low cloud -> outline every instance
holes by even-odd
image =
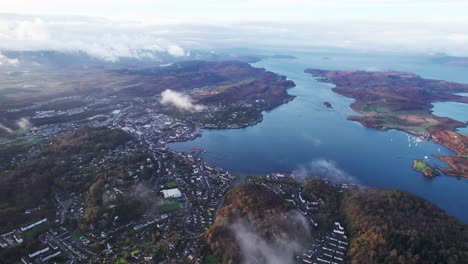
[[[312,177],[320,177],[334,182],[341,183],[350,183],[357,184],[358,182],[356,178],[350,175],[340,168],[336,162],[332,160],[320,159],[309,162],[301,166],[294,172],[294,176],[298,179],[304,179]]]
[[[3,65],[15,65],[19,64],[19,60],[15,58],[11,58],[7,57],[4,55],[0,53],[0,66]]]
[[[160,35],[161,28],[128,21],[114,21],[109,19],[86,17],[61,17],[0,14],[0,50],[25,51],[55,50],[65,52],[84,52],[91,56],[104,60],[113,62],[123,58],[133,58],[140,59],[145,58],[154,59],[154,52],[165,52],[174,57],[184,56],[186,52],[180,45]]]
[[[15,122],[17,128],[24,130],[29,130],[32,126],[31,122],[27,119],[27,118],[23,117],[19,119]],[[9,127],[4,125],[5,124],[0,123],[0,129],[4,130],[9,133],[13,133],[14,132],[12,128]]]
[[[186,111],[201,111],[205,109],[205,106],[199,104],[195,104],[194,105],[193,100],[190,96],[168,89],[164,91],[161,94],[160,102],[164,105],[171,105],[177,108],[178,109]]]
[[[1,123],[0,124],[0,129],[4,130],[9,133],[12,133],[13,131],[13,130],[6,126]]]
[[[29,130],[32,126],[32,125],[28,119],[23,117],[24,118],[20,118],[16,123],[19,128],[25,130]]]
[[[185,56],[185,52],[182,48],[177,45],[173,45],[175,44],[169,46],[168,51],[169,54],[175,57],[180,57]]]
[[[146,212],[145,210],[144,214],[152,216],[155,216],[159,214],[158,211],[157,203],[155,199],[157,195],[154,190],[140,183],[139,184],[134,187],[133,187],[128,191],[128,195],[135,198],[138,201],[146,207]]]
[[[67,17],[0,14],[0,50],[55,50],[68,52],[83,51],[98,58],[110,61],[116,61],[123,57],[142,58],[153,58],[152,52],[164,52],[175,57],[188,56],[189,50],[202,49],[243,48],[247,47],[292,49],[335,48],[367,52],[404,52],[433,54],[440,53],[456,56],[468,56],[468,32],[465,21],[453,21],[449,19],[440,21],[426,20],[428,21],[389,19],[363,20],[353,18],[286,21],[254,20],[246,22],[244,19],[220,22],[216,20],[180,19],[163,19],[154,21],[149,17],[135,18],[134,20],[68,16]]]
[[[296,230],[295,234],[301,234],[301,237],[288,233],[278,234],[279,238],[271,241],[263,238],[256,232],[249,223],[244,220],[240,219],[233,224],[230,228],[234,235],[239,246],[242,260],[242,264],[257,264],[261,263],[276,264],[291,264],[295,263],[294,259],[295,255],[299,254],[303,248],[303,243],[309,239],[310,239],[310,228],[306,218],[303,215],[296,211],[291,211],[288,217],[288,225],[292,227]]]

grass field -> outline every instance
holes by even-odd
[[[424,171],[428,166],[425,162],[421,161],[416,161],[414,167],[416,170],[420,171]]]
[[[178,201],[177,200],[169,199],[163,199],[158,202],[158,205],[159,213],[163,214],[168,212],[180,209],[180,206]]]
[[[391,109],[387,107],[379,105],[373,104],[369,104],[363,109],[365,113],[366,112],[384,113],[387,113],[391,111]]]
[[[14,145],[20,146],[25,145],[31,145],[39,143],[45,140],[43,139],[31,139],[33,140],[20,141],[11,143]]]
[[[174,181],[169,181],[164,184],[166,188],[176,188],[177,186],[176,182]]]
[[[16,130],[15,130],[11,133],[14,134],[16,136],[22,136],[27,134],[27,130],[22,129],[18,129]]]
[[[211,255],[207,255],[209,256],[206,256],[204,263],[205,264],[218,264],[218,261],[215,256]]]

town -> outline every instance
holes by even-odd
[[[107,260],[126,262],[149,262],[164,263],[169,259],[184,263],[203,263],[206,247],[202,234],[212,224],[218,209],[222,206],[223,197],[231,185],[246,180],[204,162],[199,156],[205,151],[201,149],[191,149],[181,153],[170,150],[167,143],[190,140],[200,135],[202,127],[221,127],[211,118],[209,122],[199,123],[201,113],[174,114],[161,105],[156,97],[136,98],[127,101],[119,97],[102,99],[74,97],[57,98],[48,103],[64,106],[71,105],[80,106],[61,110],[42,110],[47,103],[39,103],[27,108],[34,114],[30,118],[37,125],[13,141],[40,142],[69,133],[79,128],[105,127],[124,131],[132,136],[130,143],[111,150],[86,164],[86,157],[79,156],[73,162],[73,166],[96,173],[115,170],[120,162],[133,156],[140,157],[125,166],[125,177],[106,181],[102,185],[102,191],[109,200],[106,204],[108,212],[103,214],[94,222],[90,221],[90,211],[85,207],[89,200],[89,194],[77,192],[68,193],[57,189],[54,194],[55,218],[44,218],[17,226],[17,228],[0,235],[0,246],[5,249],[15,247],[34,238],[33,245],[21,259],[22,263],[47,263],[51,261],[62,261],[67,263],[100,262]],[[321,231],[314,243],[305,247],[303,255],[296,257],[300,263],[343,263],[346,254],[347,244],[343,226],[337,222],[335,230]],[[301,195],[301,186],[296,184],[284,184],[284,180],[294,176],[277,173],[257,180],[292,203],[309,219],[312,226],[319,230],[318,224],[314,216],[323,201],[319,200],[305,200]],[[111,211],[119,206],[117,200],[131,192],[136,192],[152,203],[141,217],[125,219]],[[222,111],[220,106],[210,106],[206,113]],[[230,127],[242,127],[250,124],[234,124]],[[13,113],[25,109],[11,109]]]

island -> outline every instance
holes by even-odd
[[[426,178],[431,179],[436,176],[439,176],[440,174],[436,169],[425,162],[421,160],[414,160],[413,163],[413,169],[422,173]]]
[[[356,100],[350,105],[353,110],[363,115],[350,115],[347,119],[359,122],[365,126],[385,131],[392,129],[403,131],[448,147],[455,152],[454,156],[435,156],[440,160],[446,162],[451,168],[438,168],[448,175],[468,178],[468,136],[459,133],[455,129],[466,127],[467,124],[447,117],[440,117],[433,114],[431,110],[434,102],[451,102],[468,103],[468,98],[457,94],[468,92],[468,85],[440,80],[426,79],[414,74],[394,71],[380,72],[355,70],[331,71],[316,69],[306,69],[305,72],[317,77],[319,81],[332,83],[336,85],[332,90],[336,93]]]

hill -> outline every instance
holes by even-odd
[[[242,263],[251,261],[247,263],[286,263],[301,249],[300,245],[308,240],[310,231],[300,215],[282,198],[270,190],[260,185],[248,183],[234,187],[226,195],[225,206],[219,210],[213,225],[204,234],[210,248],[222,263]]]
[[[341,210],[351,234],[350,253],[351,263],[464,263],[468,258],[468,226],[447,215],[444,211],[427,201],[406,192],[394,190],[364,189],[350,191],[346,193],[341,203]]]
[[[450,216],[428,201],[403,191],[356,187],[346,188],[330,184],[318,179],[306,181],[302,189],[302,196],[306,201],[317,200],[321,204],[316,215],[319,225],[312,231],[300,224],[303,217],[294,214],[295,206],[287,200],[290,194],[283,196],[272,191],[271,184],[262,180],[237,186],[230,190],[226,197],[224,206],[219,210],[215,222],[205,233],[205,237],[212,252],[218,259],[220,263],[293,263],[294,257],[301,255],[315,237],[315,243],[329,235],[335,222],[344,223],[349,241],[347,260],[352,263],[463,263],[468,257],[468,226]],[[268,258],[281,259],[282,262],[276,262]],[[284,186],[292,183],[280,183]],[[278,243],[272,241],[283,241]]]

